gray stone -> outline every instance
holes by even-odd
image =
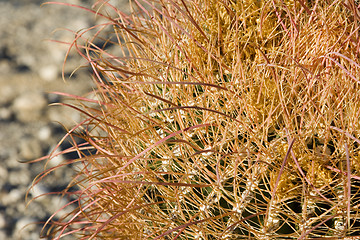
[[[54,64],[55,65],[46,65],[39,68],[38,73],[41,78],[46,81],[54,81],[58,76],[60,72],[60,71],[59,67]]]
[[[22,122],[29,122],[39,120],[41,116],[42,112],[47,104],[47,102],[45,98],[42,93],[38,92],[30,92],[28,93],[24,93],[26,94],[20,96],[14,101],[13,105],[13,109],[15,113],[18,120]]]
[[[4,229],[6,226],[6,219],[4,214],[0,213],[0,229]],[[1,237],[0,239],[2,239]]]
[[[57,148],[56,150],[53,150],[48,153],[49,154],[51,154],[51,158],[48,162],[48,166],[49,168],[54,167],[59,165],[65,161],[65,157],[64,156],[60,154],[61,150],[61,148]],[[54,149],[55,149],[55,147],[51,148]]]
[[[18,202],[23,196],[25,194],[19,189],[16,188],[12,190],[7,194],[2,193],[0,196],[0,201],[3,205],[7,205]]]
[[[0,110],[0,120],[9,120],[11,118],[12,114],[12,113],[11,109],[5,107],[1,107]]]
[[[20,146],[20,156],[22,159],[23,160],[33,160],[42,156],[42,152],[41,143],[35,138],[26,137],[22,139],[20,139],[19,148]]]
[[[72,128],[76,123],[80,122],[81,118],[80,113],[69,107],[63,106],[52,106],[47,109],[47,116],[49,120],[48,121],[61,123],[62,125],[68,129]]]
[[[42,184],[41,183],[37,184],[31,187],[29,192],[33,198],[38,198],[43,195],[47,193],[48,191],[49,193],[48,189]]]
[[[17,92],[16,86],[5,83],[5,81],[0,81],[0,105],[4,105],[9,103],[13,101],[16,98]]]
[[[0,230],[0,239],[4,239],[5,240],[7,239],[7,235],[5,230]]]
[[[7,180],[8,182],[8,171],[5,166],[0,166],[0,186],[3,186],[4,185]]]
[[[19,188],[22,186],[27,186],[28,184],[31,180],[31,176],[30,172],[26,169],[21,169],[17,170],[13,170],[8,172],[8,181],[11,185],[16,186]]]
[[[16,224],[15,226],[14,237],[18,239],[23,239],[29,237],[29,234],[36,229],[36,225],[34,223],[35,219],[28,217],[24,217],[20,219],[19,219]],[[29,238],[32,239],[34,238]]]
[[[37,133],[37,136],[40,141],[45,141],[49,140],[49,139],[51,136],[52,132],[49,126],[43,126],[45,127],[41,127]]]

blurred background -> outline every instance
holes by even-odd
[[[40,238],[41,224],[34,224],[34,222],[46,221],[50,215],[66,202],[58,196],[48,196],[34,200],[27,208],[25,199],[26,193],[35,177],[44,169],[44,162],[38,163],[21,163],[41,157],[52,151],[65,133],[64,127],[69,128],[82,117],[78,113],[68,108],[57,106],[48,106],[54,103],[66,101],[66,99],[50,92],[56,91],[79,95],[83,95],[92,90],[91,75],[88,68],[83,68],[77,71],[69,78],[73,70],[86,63],[73,50],[70,54],[65,69],[66,82],[61,79],[62,66],[68,46],[48,40],[53,39],[70,43],[75,35],[63,28],[71,29],[76,31],[93,25],[96,21],[93,15],[77,8],[55,5],[47,5],[39,6],[46,1],[36,0],[0,0],[0,236],[0,240],[14,239],[37,240],[46,238]],[[29,193],[29,199],[49,192],[58,191],[66,187],[73,173],[72,168],[68,166],[60,169],[48,177]],[[93,1],[69,0],[60,1],[90,7]],[[114,1],[120,8],[127,1]],[[54,162],[66,161],[65,157],[59,157]],[[68,143],[63,143],[62,148],[66,148]]]

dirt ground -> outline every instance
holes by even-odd
[[[63,81],[61,75],[63,62],[68,46],[63,44],[49,41],[50,38],[69,43],[74,37],[74,33],[59,28],[68,28],[75,31],[94,25],[95,17],[84,11],[74,8],[56,5],[49,5],[39,6],[45,1],[35,0],[0,0],[0,131],[0,239],[15,239],[38,240],[42,225],[33,223],[44,221],[66,200],[62,200],[57,196],[52,196],[36,199],[27,208],[25,199],[26,193],[35,177],[44,169],[43,163],[21,163],[41,157],[52,151],[65,133],[64,127],[69,128],[82,117],[78,113],[70,109],[59,106],[51,106],[55,103],[67,101],[66,99],[51,92],[63,92],[80,95],[84,95],[92,90],[91,74],[84,61],[73,52],[71,52],[64,72],[67,80]],[[69,167],[65,167],[50,176],[33,190],[29,195],[29,199],[41,194],[60,190],[66,186],[74,171]],[[91,1],[66,0],[71,3],[89,7]],[[84,66],[69,79],[73,70],[82,65]],[[60,157],[56,161],[66,161],[66,157]],[[123,1],[114,1],[121,5]]]

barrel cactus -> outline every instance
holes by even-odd
[[[76,108],[87,117],[68,134],[81,137],[86,142],[66,151],[77,151],[79,158],[69,162],[79,164],[76,176],[69,187],[78,187],[77,191],[64,190],[64,194],[72,196],[78,207],[69,214],[48,223],[53,227],[49,234],[55,238],[71,234],[80,239],[343,239],[354,239],[360,236],[360,121],[360,37],[360,7],[357,1],[326,0],[320,1],[286,0],[133,0],[131,4],[131,14],[125,14],[107,1],[98,1],[89,11],[104,20],[93,28],[99,30],[81,45],[87,31],[78,32],[73,45],[87,61],[93,72],[93,80],[97,87],[93,94],[96,98],[74,97],[79,104]]]

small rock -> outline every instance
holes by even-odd
[[[58,76],[59,72],[59,67],[55,65],[47,65],[49,66],[44,66],[40,68],[38,73],[41,78],[46,81],[51,81],[55,80]]]
[[[11,71],[11,66],[9,62],[4,60],[0,60],[0,72],[5,73],[10,73]]]
[[[5,214],[0,214],[0,229],[4,229],[6,226],[6,219],[4,215]],[[1,237],[0,239],[2,239]]]
[[[47,154],[51,154],[51,158],[48,162],[48,167],[54,167],[59,165],[65,161],[65,158],[63,154],[60,154],[61,150],[62,149],[58,148],[54,151],[52,150]],[[51,148],[53,149],[56,147]]]
[[[50,191],[48,191],[48,190],[43,184],[39,183],[37,184],[32,187],[31,188],[29,192],[33,198],[35,198],[45,194]]]
[[[23,217],[18,221],[17,222],[15,226],[15,237],[17,237],[21,239],[29,234],[29,232],[33,231],[36,227],[35,223],[35,219],[27,217]]]
[[[3,186],[6,180],[7,181],[8,179],[8,171],[4,166],[0,166],[0,186]]]
[[[20,190],[16,188],[12,190],[7,194],[2,195],[0,201],[2,204],[7,205],[17,202],[23,197],[23,192]]]
[[[0,239],[5,239],[3,240],[7,239],[7,235],[5,231],[6,230],[0,230]]]
[[[19,165],[19,156],[17,151],[15,150],[17,149],[10,149],[9,152],[9,157],[7,158],[5,163],[7,168],[16,168],[22,165]]]
[[[0,120],[9,120],[11,118],[12,112],[9,108],[5,107],[1,107],[3,108],[0,108]]]
[[[25,160],[33,160],[38,158],[42,156],[42,148],[40,142],[35,138],[23,138],[25,139],[21,139],[19,144],[20,150],[20,157],[24,159]]]
[[[32,92],[30,92],[20,96],[14,101],[13,106],[14,111],[18,120],[25,123],[33,121],[36,121],[40,119],[42,114],[42,111],[47,104],[47,102],[44,96],[40,93]]]
[[[75,110],[68,107],[62,106],[52,106],[48,108],[47,114],[49,121],[61,123],[64,127],[69,128],[71,128],[81,121],[81,116],[79,112]]]
[[[27,186],[28,184],[31,180],[30,172],[28,170],[24,169],[25,170],[19,170],[9,171],[8,176],[8,181],[11,185],[16,186],[22,185],[23,186]]]
[[[51,136],[51,129],[47,126],[45,126],[41,128],[40,129],[37,134],[39,140],[44,141],[48,140]]]
[[[2,105],[10,103],[16,98],[17,90],[16,90],[14,85],[9,84],[5,82],[0,82],[0,105]]]
[[[58,196],[53,196],[51,199],[51,205],[50,203],[47,207],[50,212],[54,212],[58,211],[59,216],[63,216],[68,214],[75,210],[75,206],[73,205],[69,205],[65,207],[63,207],[69,203],[65,198]]]
[[[46,196],[35,199],[28,205],[26,209],[21,212],[24,213],[22,216],[30,216],[37,219],[43,219],[47,218],[54,213],[49,211],[47,206],[46,203],[51,201],[46,201],[43,199],[48,198],[49,198],[49,196]],[[20,209],[18,208],[17,210],[19,211]]]

